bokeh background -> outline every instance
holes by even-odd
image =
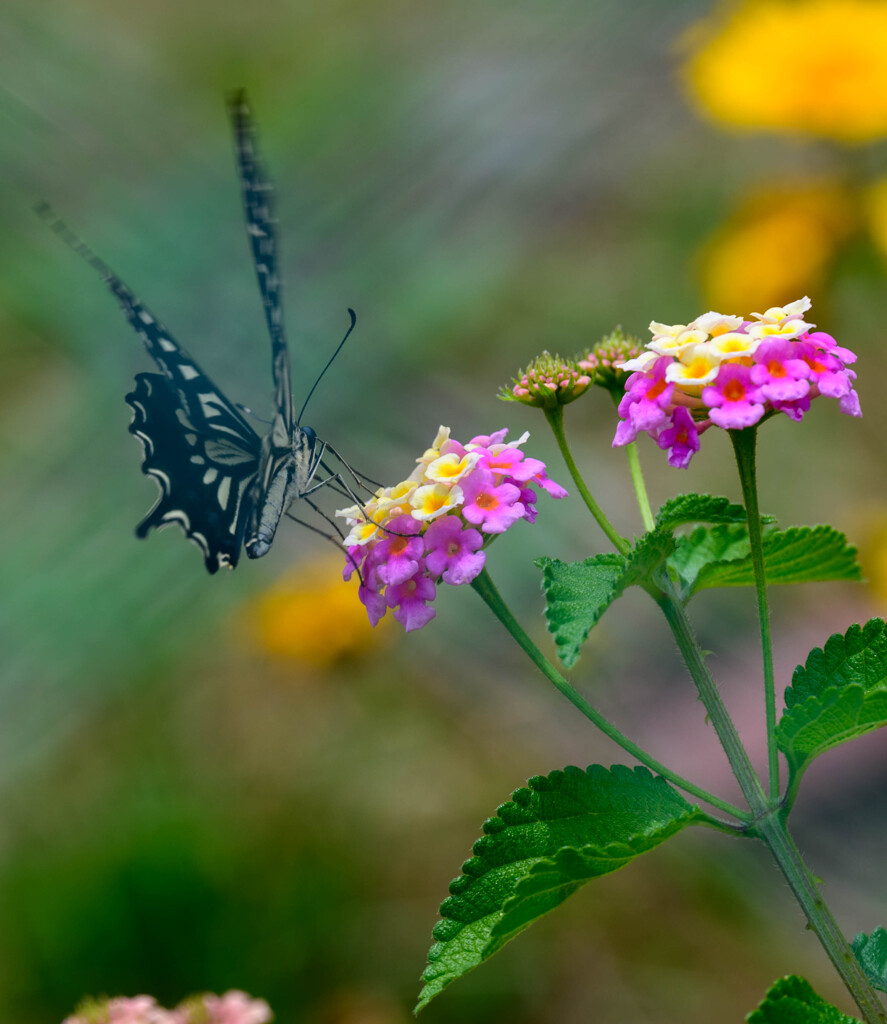
[[[811,294],[814,320],[859,353],[862,422],[818,402],[803,423],[769,422],[760,447],[762,505],[785,523],[833,521],[860,544],[868,585],[795,588],[772,597],[780,686],[811,647],[887,604],[887,430],[885,330],[887,315],[887,4],[861,0],[713,5],[707,0],[556,0],[552,2],[356,0],[128,4],[6,0],[0,13],[0,580],[0,1021],[55,1024],[87,993],[152,993],[169,1006],[193,990],[241,987],[268,1000],[283,1023],[400,1024],[408,1019],[439,903],[487,815],[531,774],[623,757],[536,676],[468,588],[441,594],[432,626],[408,636],[388,622],[370,632],[354,594],[338,580],[341,558],[323,539],[284,524],[268,558],[211,579],[175,528],[137,543],[132,528],[154,500],[122,396],[149,361],[98,278],[32,214],[35,201],[48,199],[154,310],[232,397],[260,411],[269,408],[269,351],[244,233],[223,96],[231,87],[248,87],[277,189],[287,315],[299,399],[357,310],[358,331],[312,401],[308,422],[374,478],[400,480],[443,422],[461,439],[505,425],[534,434],[528,448],[566,478],[539,414],[495,401],[497,388],[542,349],[579,353],[616,325],[642,336],[649,321],[682,322],[711,307],[742,313]],[[829,966],[762,851],[705,833],[689,834],[584,891],[430,1006],[425,1020],[525,1024],[741,1021],[777,975],[804,972],[822,994],[849,1009]],[[728,796],[733,792],[718,748],[654,610],[632,594],[606,615],[575,672],[575,683],[660,758]],[[875,733],[812,767],[795,817],[797,835],[848,933],[887,923],[884,738]],[[582,558],[605,544],[576,501],[543,502],[538,524],[518,527],[492,549],[490,567],[505,596],[547,651],[534,555]],[[761,701],[752,594],[732,592],[701,600],[694,616],[730,705],[760,763]],[[640,528],[603,391],[568,409],[568,431],[595,494],[626,533]],[[640,445],[654,502],[689,488],[738,496],[726,438],[709,435],[688,472],[669,470],[653,444]]]

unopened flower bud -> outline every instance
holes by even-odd
[[[585,392],[593,381],[593,374],[584,371],[575,361],[545,351],[514,379],[511,385],[503,388],[498,395],[502,400],[517,401],[530,406],[549,409],[572,402]]]
[[[627,373],[621,369],[623,364],[640,356],[643,351],[643,345],[640,340],[625,334],[619,326],[613,331],[605,336],[590,349],[585,357],[578,360],[577,366],[591,376],[594,383],[616,393],[622,394]]]

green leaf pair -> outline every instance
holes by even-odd
[[[442,904],[426,971],[417,1009],[421,1009],[448,984],[489,958],[510,940],[589,881],[619,869],[690,824],[709,822],[708,815],[689,803],[662,778],[653,776],[646,768],[615,765],[609,770],[597,765],[584,770],[574,767],[531,779],[483,825],[484,835],[474,844],[474,856],[462,865],[463,874],[450,884],[450,895]]]
[[[655,587],[658,573],[667,572],[685,602],[706,587],[753,586],[755,581],[744,509],[726,498],[688,493],[667,501],[657,513],[655,529],[639,538],[628,554],[605,553],[572,563],[542,557],[536,564],[542,569],[548,627],[553,635],[561,661],[568,669],[576,663],[583,643],[608,607],[631,585]],[[763,542],[767,583],[779,584],[860,579],[855,549],[848,545],[844,535],[828,526],[794,527],[781,531],[771,527],[764,531]],[[695,522],[704,522],[688,535],[674,536],[674,529]],[[772,517],[763,517],[765,523],[772,524]]]

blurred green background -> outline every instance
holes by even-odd
[[[287,317],[299,401],[357,310],[358,331],[314,398],[306,421],[376,479],[400,480],[443,422],[462,440],[504,426],[533,432],[529,450],[567,478],[538,414],[495,401],[497,388],[542,349],[579,353],[617,324],[642,336],[649,321],[686,322],[725,293],[769,305],[771,281],[718,276],[718,257],[734,231],[760,227],[756,190],[826,188],[831,206],[807,225],[826,255],[784,286],[812,291],[814,320],[858,352],[864,421],[841,418],[835,403],[818,403],[802,426],[773,421],[761,436],[761,503],[785,522],[833,521],[861,543],[870,586],[802,589],[773,595],[780,686],[813,644],[884,608],[887,561],[885,270],[861,197],[885,167],[880,139],[852,150],[794,135],[727,134],[692,111],[677,79],[689,28],[712,9],[704,0],[577,0],[422,3],[403,0],[134,5],[7,0],[0,14],[0,522],[0,1021],[57,1024],[85,993],[150,993],[169,1006],[193,990],[241,987],[269,1001],[281,1022],[395,1024],[408,1020],[439,903],[487,815],[531,774],[623,758],[535,675],[470,591],[442,593],[433,625],[417,634],[367,629],[331,595],[340,559],[320,538],[284,525],[268,557],[211,579],[177,529],[136,542],[132,528],[154,500],[122,397],[149,360],[99,279],[32,214],[35,201],[48,199],[166,323],[227,393],[261,413],[270,406],[269,349],[242,220],[223,95],[247,87],[277,190]],[[424,1020],[524,1024],[741,1021],[776,976],[797,971],[846,1009],[832,972],[761,852],[706,834],[690,835],[583,892],[429,1007]],[[609,614],[575,672],[577,685],[658,756],[730,797],[733,791],[716,744],[653,609],[631,595]],[[811,769],[797,814],[797,835],[848,933],[886,923],[884,745],[877,733]],[[514,530],[491,552],[490,567],[504,594],[547,650],[534,556],[585,557],[605,544],[576,502],[541,501],[539,523]],[[695,618],[736,718],[753,747],[762,712],[752,596],[732,592],[701,603]],[[603,392],[569,409],[568,430],[594,492],[626,533],[639,530],[621,453],[610,448],[615,416]],[[690,489],[737,495],[726,438],[709,436],[688,472],[669,470],[653,444],[640,443],[654,501]]]

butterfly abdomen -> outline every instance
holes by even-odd
[[[277,432],[273,429],[264,440],[261,468],[256,480],[251,528],[244,543],[249,558],[262,557],[269,550],[281,518],[293,503],[306,492],[315,469],[315,436],[313,430],[293,426],[291,443],[285,448],[275,448],[274,439]]]

